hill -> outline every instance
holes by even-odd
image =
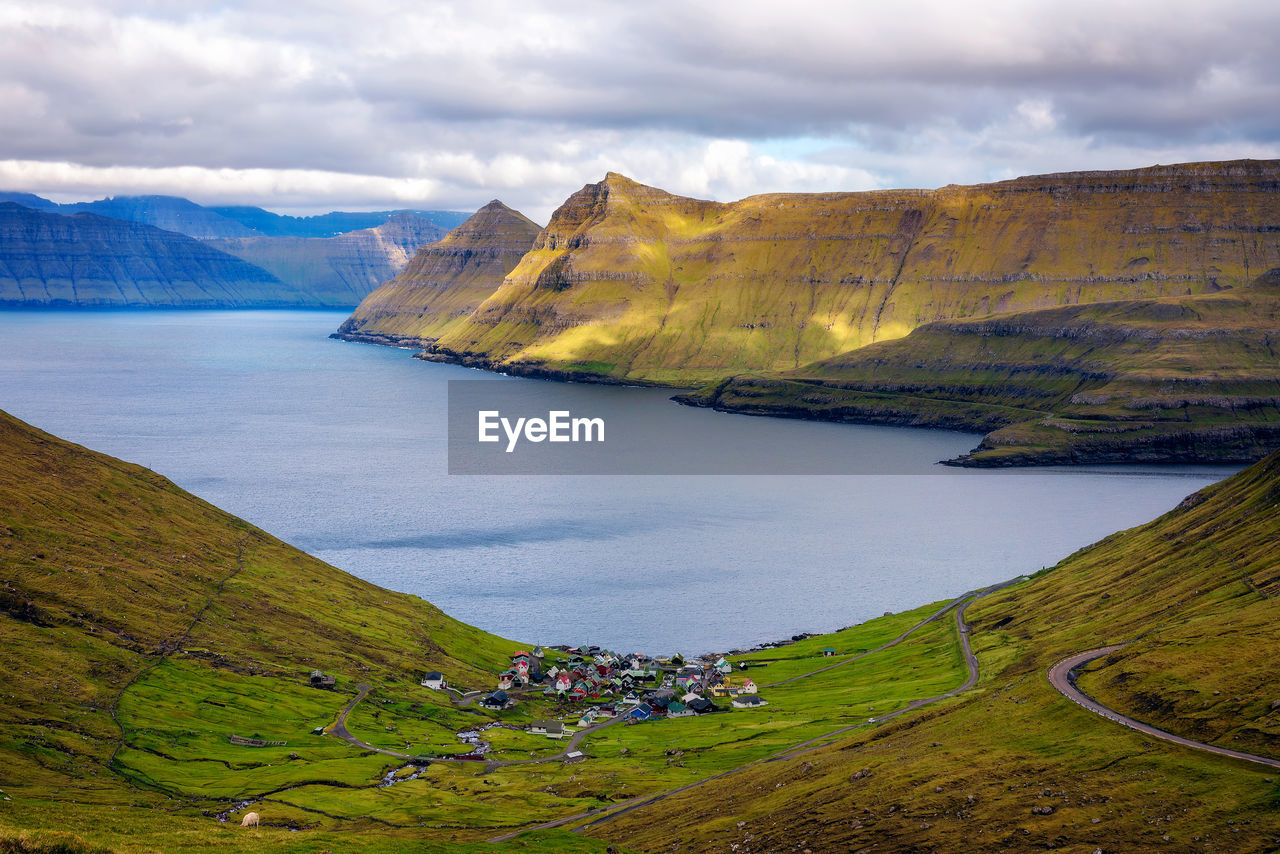
[[[438,241],[421,247],[403,272],[367,296],[333,337],[380,343],[426,347],[466,318],[501,285],[505,276],[518,264],[541,230],[538,225],[495,199]]]
[[[1280,335],[1280,269],[1244,287],[1206,295],[1098,303],[925,324],[899,340],[879,343],[779,375],[742,375],[677,398],[686,403],[751,414],[990,431],[976,450],[956,462],[972,466],[1114,462],[1252,462],[1280,446],[1280,364],[1275,347]]]
[[[745,371],[782,371],[905,334],[926,322],[1059,305],[1204,293],[1244,284],[1280,263],[1280,161],[1234,161],[1027,177],[992,184],[916,190],[754,196],[728,205],[676,196],[614,174],[571,195],[499,290],[466,321],[443,334],[433,349],[439,356],[512,371],[672,384],[698,383]]]
[[[244,850],[245,834],[216,816],[243,812],[248,801],[277,829],[267,840],[252,832],[258,851],[313,851],[328,847],[388,852],[423,844],[421,820],[453,822],[454,828],[418,850],[470,850],[458,822],[509,821],[510,806],[480,781],[458,773],[453,793],[431,794],[409,820],[402,815],[404,790],[417,801],[451,771],[441,764],[417,784],[391,788],[382,778],[414,770],[402,758],[311,734],[313,727],[331,725],[344,705],[370,692],[348,725],[377,744],[402,749],[410,738],[426,753],[455,742],[457,730],[482,725],[493,718],[417,685],[426,670],[440,670],[455,686],[489,685],[517,645],[457,622],[417,597],[386,591],[324,564],[179,489],[158,474],[56,439],[0,412],[0,712],[0,756],[6,768],[0,810],[0,849],[7,851],[115,851]],[[307,683],[313,668],[337,676],[335,691],[316,690]],[[271,742],[259,747],[234,744],[231,735]],[[603,850],[603,845],[569,842],[569,850]]]
[[[71,445],[0,413],[0,754],[6,769],[0,808],[0,843],[6,850],[56,852],[227,850],[494,851],[506,839],[512,849],[603,851],[611,841],[641,850],[862,850],[1187,850],[1267,851],[1280,836],[1274,770],[1156,741],[1070,703],[1044,677],[1051,664],[1113,643],[1124,646],[1082,670],[1078,685],[1108,706],[1198,741],[1280,758],[1280,718],[1273,706],[1280,583],[1272,553],[1280,532],[1280,453],[1196,495],[1153,523],[1109,537],[1031,578],[795,643],[730,656],[754,676],[769,707],[623,726],[596,723],[565,746],[524,730],[533,719],[576,718],[582,709],[525,694],[516,709],[495,713],[417,684],[424,671],[440,669],[455,686],[485,687],[516,645],[456,622],[418,598],[387,592],[340,572],[189,495],[148,470]],[[463,735],[489,742],[485,763],[447,758]],[[333,693],[308,686],[313,668],[338,677]],[[312,733],[342,720],[357,743]],[[250,809],[263,815],[261,830],[242,831],[234,821]],[[585,760],[564,761],[580,738]],[[591,839],[563,829],[586,823]]]
[[[866,706],[850,709],[851,732],[827,739],[591,823],[585,832],[642,850],[832,851],[1274,851],[1280,836],[1280,818],[1274,809],[1280,790],[1274,769],[1169,744],[1121,726],[1068,701],[1045,678],[1050,667],[1068,656],[1113,644],[1128,645],[1081,668],[1078,686],[1117,711],[1196,740],[1280,759],[1275,657],[1280,647],[1280,593],[1274,547],[1280,536],[1280,453],[1202,491],[1152,523],[1108,537],[1028,580],[976,600],[964,617],[980,674],[976,687],[908,716],[863,722]]]
[[[328,307],[348,307],[356,305],[380,284],[398,274],[422,245],[438,240],[445,230],[429,220],[415,214],[395,214],[380,226],[324,238],[274,237],[251,237],[208,241],[210,245],[265,269],[284,282],[313,293]]]
[[[262,269],[183,235],[136,223],[89,214],[65,216],[37,211],[11,202],[0,203],[0,306],[101,308],[136,307],[267,307],[320,305],[318,298],[284,283]]]

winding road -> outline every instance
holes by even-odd
[[[1077,669],[1090,662],[1124,648],[1128,644],[1116,644],[1077,654],[1061,661],[1051,667],[1048,672],[1048,678],[1053,687],[1067,698],[1089,711],[1149,736],[1192,749],[1280,769],[1280,760],[1270,758],[1192,740],[1170,733],[1122,714],[1100,703],[1082,692],[1075,683]]]
[[[974,601],[1025,579],[1021,576],[992,586],[963,594],[895,638],[877,648],[843,661],[763,687],[775,687],[819,674],[897,645],[919,629],[936,620],[949,611],[955,609],[957,629],[968,672],[965,682],[942,694],[914,701],[899,709],[866,722],[840,728],[786,748],[769,756],[656,795],[636,798],[614,805],[592,809],[493,837],[489,842],[505,842],[530,830],[552,828],[590,819],[572,830],[578,832],[706,784],[763,764],[791,759],[822,747],[828,740],[871,724],[879,724],[928,705],[952,698],[974,687],[979,679],[978,662],[970,646],[968,625],[964,618],[965,611]]]

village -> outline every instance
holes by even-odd
[[[734,675],[732,665],[722,656],[707,656],[688,663],[678,654],[667,660],[636,653],[624,655],[596,646],[573,647],[563,646],[550,647],[555,657],[548,663],[547,651],[536,645],[531,652],[522,650],[512,654],[510,667],[499,675],[496,689],[479,700],[481,706],[494,712],[514,708],[519,695],[537,695],[576,705],[572,712],[556,720],[539,720],[531,723],[527,731],[557,740],[573,733],[572,726],[583,728],[616,718],[628,726],[665,718],[681,718],[718,713],[731,709],[750,709],[768,706],[752,679]],[[428,672],[420,684],[435,690],[450,690],[441,672]]]

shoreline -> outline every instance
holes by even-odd
[[[785,404],[726,405],[720,401],[720,393],[734,377],[696,389],[642,380],[622,380],[603,375],[550,368],[540,363],[499,364],[488,358],[435,347],[435,339],[345,331],[340,328],[327,336],[332,339],[416,351],[412,357],[423,361],[455,365],[502,375],[557,382],[644,388],[664,388],[675,392],[669,399],[677,404],[735,415],[780,418],[812,422],[914,428],[971,434],[983,437],[973,449],[956,457],[936,462],[949,467],[984,470],[1107,465],[1213,465],[1244,466],[1258,461],[1270,451],[1238,444],[1205,451],[1195,449],[1196,431],[1141,437],[1127,444],[1112,442],[1098,447],[1068,446],[1058,449],[988,445],[987,436],[1014,421],[1003,419],[996,423],[953,415],[899,414],[837,410],[827,413]],[[1212,431],[1222,425],[1207,425],[1203,431]],[[1005,448],[1005,453],[989,453]],[[1273,431],[1280,437],[1280,426]]]

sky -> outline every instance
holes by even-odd
[[[542,223],[569,194],[613,170],[672,192],[726,201],[761,192],[845,191],[974,183],[1045,172],[1131,168],[1162,163],[1280,156],[1280,3],[1111,0],[880,2],[777,0],[607,2],[322,0],[268,2],[0,0],[0,189],[29,191],[60,201],[155,193],[185,196],[203,204],[252,204],[287,213],[396,208],[473,210],[496,197]]]

